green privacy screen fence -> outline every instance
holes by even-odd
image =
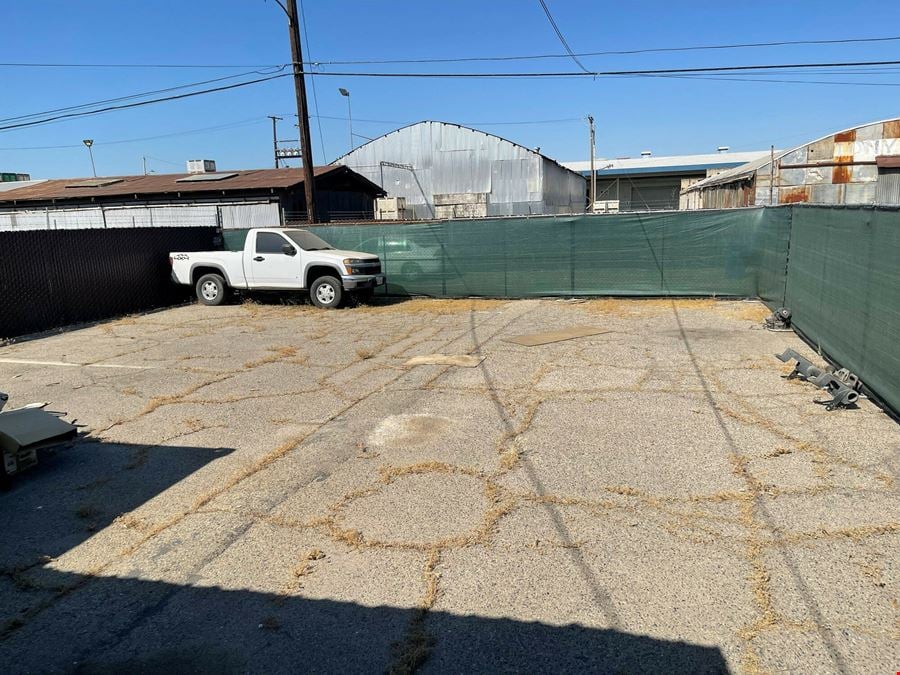
[[[594,295],[658,296],[663,295],[771,296],[783,294],[784,262],[788,246],[790,211],[776,208],[770,217],[763,208],[738,210],[592,216],[563,216],[521,219],[466,220],[431,223],[317,227],[314,231],[338,248],[377,253],[383,260],[388,280],[387,294],[416,294],[444,297],[476,296],[515,297]]]
[[[795,327],[835,362],[859,375],[863,382],[895,411],[900,412],[900,211],[873,208],[796,206],[791,209],[792,220],[784,304],[792,309]]]
[[[854,372],[894,410],[900,410],[900,211],[874,208],[788,206],[731,210],[447,221],[433,223],[321,226],[314,231],[338,248],[376,253],[382,258],[389,283],[384,293],[400,295],[519,297],[591,295],[648,296],[677,295],[759,297],[771,307],[785,305],[793,310],[795,326],[830,359]],[[243,245],[244,232],[226,232],[226,240],[232,249]]]

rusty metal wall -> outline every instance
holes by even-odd
[[[179,228],[96,229],[78,230],[0,232],[0,340],[75,323],[92,321],[181,302],[189,297],[188,289],[171,283],[168,253],[173,250],[187,251],[216,248],[217,229],[208,227],[183,227]]]
[[[783,204],[860,205],[881,205],[896,204],[891,192],[887,184],[881,191],[877,187],[881,174],[875,158],[887,156],[900,156],[900,118],[866,125],[836,133],[775,155],[774,172],[771,160],[763,159],[722,173],[697,185],[702,208],[725,208],[745,206],[763,206]],[[743,184],[750,180],[749,191]]]

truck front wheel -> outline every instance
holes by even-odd
[[[316,279],[310,287],[310,296],[311,300],[315,306],[328,309],[336,308],[340,305],[342,298],[342,289],[340,280],[331,276],[323,276]]]
[[[222,304],[226,301],[228,293],[228,288],[224,278],[220,274],[210,273],[202,276],[198,279],[195,289],[197,298],[202,304],[210,306],[217,306]]]

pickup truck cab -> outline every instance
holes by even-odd
[[[321,308],[336,308],[350,294],[363,297],[371,295],[376,287],[385,283],[380,260],[376,255],[354,251],[336,250],[318,236],[306,230],[286,228],[255,228],[248,231],[243,251],[171,252],[170,259],[173,279],[176,283],[193,286],[199,301],[207,305],[219,305],[226,301],[233,290],[308,291],[312,302]]]

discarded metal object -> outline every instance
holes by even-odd
[[[561,341],[607,333],[611,331],[587,326],[574,327],[563,330],[500,338],[506,342],[518,344],[525,346],[536,346]]]
[[[791,325],[792,313],[790,309],[785,307],[779,307],[770,315],[764,319],[765,328],[771,331],[787,331],[791,330]]]
[[[0,477],[15,475],[37,463],[37,450],[67,441],[75,437],[77,433],[77,427],[59,418],[66,413],[54,413],[43,409],[44,404],[31,404],[20,409],[0,411],[0,450],[3,462],[0,468]],[[0,392],[0,410],[5,405],[9,396]]]
[[[855,404],[859,398],[859,393],[856,391],[860,385],[858,377],[845,368],[833,373],[816,366],[792,349],[787,349],[781,354],[776,354],[777,358],[784,363],[793,360],[797,361],[793,370],[785,379],[792,379],[799,378],[803,381],[807,381],[828,392],[832,397],[831,401],[815,402],[825,405],[826,409],[830,410]]]
[[[417,356],[408,360],[404,365],[408,366],[429,365],[448,365],[472,368],[477,366],[483,361],[485,357],[468,355],[464,354],[460,355],[431,354],[429,355]]]

